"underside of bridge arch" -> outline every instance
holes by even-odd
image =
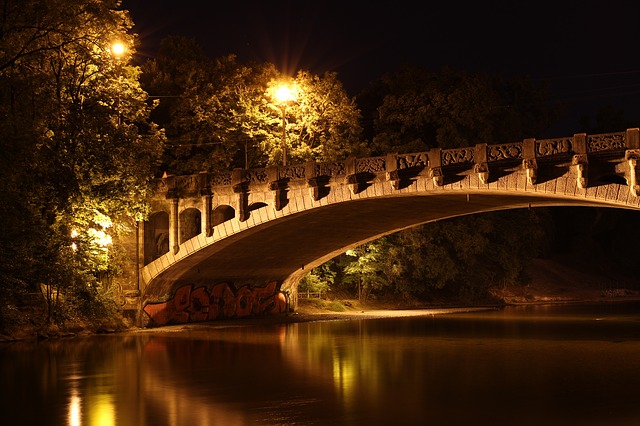
[[[151,262],[169,251],[169,217],[168,213],[162,211],[154,213],[144,225],[144,234],[145,236],[143,252],[143,261],[145,265]]]
[[[312,268],[321,264],[350,248],[394,232],[430,222],[458,216],[506,209],[529,208],[552,206],[593,206],[616,207],[609,204],[579,197],[563,197],[525,193],[517,194],[504,192],[450,193],[406,195],[362,199],[326,205],[275,219],[231,235],[189,255],[154,278],[143,292],[143,303],[157,303],[174,297],[177,288],[210,288],[220,284],[231,285],[234,289],[262,287],[273,282],[285,294],[295,289],[299,280]]]

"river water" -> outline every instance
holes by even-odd
[[[176,331],[153,331],[63,339],[34,343],[14,343],[0,346],[0,425],[226,425],[630,425],[640,425],[640,302],[532,306],[430,316],[358,320],[341,320],[261,326],[194,326]]]

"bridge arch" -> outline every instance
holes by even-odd
[[[190,207],[180,211],[179,227],[178,225],[180,238],[179,239],[179,244],[182,244],[186,241],[197,236],[202,232],[201,213],[198,208]]]
[[[214,227],[228,221],[233,219],[236,215],[235,209],[228,205],[219,205],[213,209],[212,216],[212,226]]]
[[[169,214],[165,211],[159,211],[150,215],[149,220],[144,223],[144,233],[143,256],[145,266],[156,259],[169,252]]]
[[[385,156],[254,170],[237,170],[218,176],[202,176],[185,183],[182,176],[162,182],[156,206],[159,210],[169,210],[178,204],[204,205],[203,222],[210,224],[211,232],[201,233],[145,266],[141,272],[143,306],[163,303],[176,295],[177,289],[206,289],[205,294],[222,284],[230,286],[232,292],[244,287],[244,292],[277,283],[277,291],[287,296],[295,307],[297,282],[311,269],[352,247],[398,231],[429,222],[464,215],[507,209],[553,206],[594,206],[640,210],[637,176],[640,147],[637,128],[620,133],[588,136],[581,133],[572,137],[538,141],[532,140],[494,146],[480,145],[474,147],[409,154],[390,154]]]

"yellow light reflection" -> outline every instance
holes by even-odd
[[[116,426],[115,406],[113,395],[104,393],[92,394],[85,394],[83,399],[83,395],[81,395],[76,386],[72,385],[71,393],[69,398],[67,420],[68,426],[83,426],[83,418],[88,426]]]
[[[355,391],[354,383],[355,383],[357,374],[356,367],[350,362],[344,360],[338,354],[334,354],[333,361],[333,369],[334,383],[337,389],[343,397],[343,401],[346,402],[351,399]]]
[[[116,424],[115,415],[115,408],[112,395],[106,394],[99,394],[91,397],[89,408],[90,412],[88,413],[89,421],[89,425],[94,426],[113,426]]]
[[[94,214],[93,221],[103,229],[107,229],[113,226],[113,223],[110,217],[97,211],[94,211]]]
[[[70,399],[68,406],[69,409],[68,414],[68,426],[81,426],[81,419],[80,415],[81,411],[81,400],[78,394],[77,389],[72,389]]]

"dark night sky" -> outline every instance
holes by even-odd
[[[402,1],[373,3],[321,1],[315,2],[239,2],[231,0],[223,4],[198,0],[123,0],[123,8],[130,10],[141,44],[139,51],[141,58],[154,56],[161,38],[167,35],[180,35],[195,38],[210,56],[217,57],[233,53],[242,61],[256,60],[272,62],[284,72],[293,74],[301,68],[318,74],[335,70],[350,96],[356,96],[369,82],[407,62],[439,71],[444,66],[471,72],[489,72],[511,77],[520,75],[551,81],[556,99],[570,102],[571,112],[553,136],[564,136],[578,127],[578,117],[585,113],[592,114],[601,106],[611,105],[624,110],[627,117],[640,124],[640,1],[589,1],[523,2],[505,1],[422,3]]]

